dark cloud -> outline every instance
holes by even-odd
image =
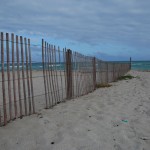
[[[42,0],[1,0],[0,5],[0,30],[3,31],[28,34],[36,34],[44,36],[48,36],[54,38],[62,39],[66,39],[77,42],[85,43],[91,45],[98,45],[104,42],[117,44],[130,47],[131,53],[136,53],[139,55],[145,56],[144,52],[150,56],[149,48],[150,48],[150,27],[150,9],[150,1],[148,0],[140,1],[142,0],[102,0],[104,1],[96,0]],[[123,47],[117,52],[124,51]],[[135,54],[135,56],[139,57]]]

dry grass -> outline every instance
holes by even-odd
[[[102,83],[104,84],[96,84],[96,88],[107,88],[112,86],[113,85],[106,83]]]
[[[122,76],[117,79],[120,80],[127,80],[132,79],[137,77],[131,76],[129,73],[128,75]]]

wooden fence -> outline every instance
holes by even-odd
[[[60,48],[52,45],[43,40],[42,39],[42,44],[38,49],[41,53],[41,61],[37,62],[33,61],[34,57],[33,56],[32,48],[36,48],[34,45],[30,44],[30,39],[24,38],[21,36],[14,36],[14,34],[9,35],[8,33],[5,34],[1,32],[0,39],[1,64],[0,65],[1,70],[0,75],[0,126],[6,125],[9,122],[17,118],[21,118],[25,116],[33,114],[44,108],[48,109],[62,102],[84,95],[88,94],[96,89],[96,84],[102,84],[111,82],[116,81],[118,77],[123,75],[129,71],[131,66],[129,62],[123,63],[119,63],[105,62],[98,59],[94,57],[89,57],[70,50],[65,48],[60,51]],[[40,68],[32,68],[37,65]]]

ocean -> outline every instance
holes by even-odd
[[[132,61],[131,69],[134,70],[148,71],[149,70],[150,72],[150,61]]]
[[[138,70],[145,71],[149,70],[150,72],[150,61],[132,61],[131,69],[134,70]],[[64,63],[59,63],[61,64],[53,64],[49,65],[50,69],[63,70],[65,69]],[[32,70],[42,70],[43,68],[43,66],[41,62],[37,63],[32,63]],[[5,63],[4,65],[4,69],[6,72],[7,68],[7,66]],[[12,65],[10,62],[10,72],[12,69]],[[17,64],[14,65],[15,70],[17,70]],[[19,65],[21,71],[22,68],[22,64]],[[24,62],[24,69],[26,69],[26,65]],[[1,70],[1,63],[0,65],[0,72]],[[75,65],[74,68],[75,70]]]
[[[49,65],[49,68],[53,70],[55,69],[56,70],[64,70],[64,63],[60,64],[53,64]],[[43,70],[43,64],[40,62],[36,63],[32,63],[32,70],[37,70],[38,71]],[[4,71],[8,70],[7,69],[7,64],[4,64]],[[12,64],[10,62],[9,68],[11,72],[12,69]],[[17,70],[17,65],[15,62],[14,66],[14,70]],[[19,67],[19,69],[22,70],[22,65],[20,62]],[[26,71],[26,63],[24,63],[24,68]],[[28,68],[30,69],[30,64],[28,64]],[[1,69],[1,63],[0,65],[0,71]]]

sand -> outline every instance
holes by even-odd
[[[77,99],[73,99],[64,103],[59,104],[51,109],[41,109],[37,114],[26,117],[13,121],[6,126],[0,128],[0,150],[149,150],[150,148],[150,91],[149,93],[150,85],[150,72],[145,72],[131,71],[130,74],[138,77],[130,80],[115,82],[111,84],[114,85],[108,88],[98,89],[92,93],[81,97]]]

